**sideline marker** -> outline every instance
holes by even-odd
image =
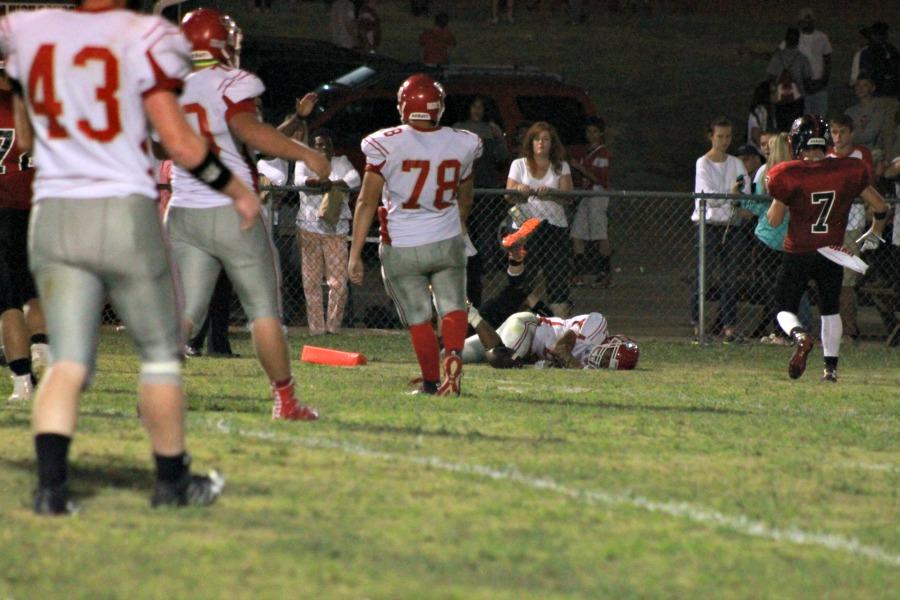
[[[315,346],[305,345],[302,349],[300,360],[304,362],[332,366],[361,366],[367,364],[367,358],[362,353],[341,351],[328,348],[324,348]]]

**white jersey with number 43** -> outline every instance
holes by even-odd
[[[387,210],[387,226],[382,228],[382,238],[395,247],[413,247],[449,239],[462,233],[457,202],[459,184],[472,176],[472,163],[482,152],[482,143],[479,136],[470,132],[443,127],[430,130],[419,130],[407,124],[382,130],[365,137],[360,146],[367,159],[366,170],[381,174],[385,181],[381,201]]]
[[[591,349],[605,340],[608,335],[608,328],[606,319],[602,314],[594,312],[566,319],[554,317],[540,317],[539,323],[534,335],[531,349],[532,353],[543,359],[551,358],[551,351],[559,339],[568,331],[574,331],[576,335],[576,342],[571,354],[584,365]]]
[[[186,80],[185,87],[179,101],[188,121],[197,133],[204,137],[223,163],[248,187],[255,188],[257,174],[254,161],[250,159],[249,151],[242,142],[233,136],[228,126],[229,119],[242,112],[258,114],[255,99],[264,92],[265,86],[259,78],[249,72],[221,65],[215,65],[192,73]],[[171,206],[195,208],[206,208],[231,205],[229,197],[209,187],[182,168],[175,166],[173,170]]]
[[[156,90],[179,90],[190,71],[190,46],[177,27],[161,18],[120,10],[89,12],[52,10],[12,12],[0,22],[0,46],[5,57],[7,74],[21,86],[34,132],[33,160],[37,170],[34,185],[34,201],[50,197],[80,199],[123,196],[137,194],[155,198],[157,194],[147,143],[148,127],[142,97]]]

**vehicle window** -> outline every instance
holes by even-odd
[[[462,95],[454,94],[447,97],[444,117],[442,119],[442,123],[452,125],[461,121],[469,120],[469,107],[476,96],[474,95]],[[494,121],[502,129],[504,126],[497,103],[494,99],[488,96],[480,95],[485,105],[485,112],[484,121]]]
[[[583,125],[586,115],[585,110],[581,103],[575,98],[558,96],[521,96],[515,99],[524,119],[530,121],[546,121],[551,123],[557,130],[564,145],[582,144],[586,142]]]
[[[364,98],[353,101],[341,109],[327,122],[323,125],[333,132],[336,147],[347,147],[358,146],[365,136],[380,129],[399,124],[399,117],[395,101],[387,98]]]

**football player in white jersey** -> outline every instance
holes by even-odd
[[[269,379],[274,400],[272,419],[313,421],[318,418],[317,410],[300,404],[296,399],[287,344],[281,323],[280,290],[277,256],[265,223],[257,222],[251,229],[242,231],[228,206],[228,198],[206,187],[189,171],[175,166],[172,183],[173,192],[166,216],[174,256],[184,286],[186,327],[190,330],[202,324],[219,272],[224,268],[240,300],[249,321],[256,354]],[[217,155],[246,185],[255,185],[256,168],[250,153],[257,150],[267,155],[291,161],[304,161],[321,179],[328,179],[331,164],[324,156],[310,148],[285,136],[260,120],[256,102],[266,88],[255,75],[235,67],[240,44],[240,32],[231,18],[215,10],[199,9],[186,14],[182,22],[182,30],[192,46],[193,72],[187,79],[180,102],[192,126],[207,139]]]
[[[69,445],[75,429],[79,394],[93,375],[99,320],[107,295],[132,336],[141,359],[139,412],[151,439],[157,470],[157,482],[151,505],[210,504],[221,492],[224,481],[215,471],[207,477],[190,475],[184,437],[184,401],[180,376],[181,341],[177,301],[156,208],[156,188],[147,151],[148,121],[175,162],[191,170],[208,185],[225,192],[246,228],[259,218],[260,199],[238,180],[191,130],[179,108],[176,94],[190,70],[189,46],[178,30],[164,20],[124,10],[125,0],[85,0],[77,11],[49,10],[14,12],[0,22],[0,44],[18,94],[14,105],[21,149],[32,151],[36,168],[30,234],[30,262],[46,312],[53,362],[37,390],[32,414],[39,480],[33,507],[38,514],[65,514],[74,511],[67,490]]]
[[[421,392],[440,395],[459,394],[462,371],[461,353],[467,330],[465,291],[466,250],[464,238],[464,225],[473,200],[472,162],[482,153],[481,139],[475,134],[438,125],[444,109],[444,90],[439,84],[425,74],[416,74],[404,81],[398,92],[398,108],[403,124],[373,133],[362,140],[362,150],[368,161],[354,216],[349,271],[351,282],[360,285],[364,275],[362,251],[368,231],[377,210],[381,221],[381,243],[379,248],[384,284],[396,307],[402,322],[409,330],[422,375]],[[439,315],[445,354],[443,362],[444,376],[441,381],[440,351],[432,324],[432,292]]]
[[[609,336],[607,321],[603,315],[595,312],[566,319],[555,317],[542,317],[530,312],[520,312],[509,316],[498,329],[494,330],[480,315],[475,307],[469,307],[469,321],[477,333],[466,340],[462,355],[463,363],[486,362],[496,368],[511,368],[538,363],[542,365],[572,369],[597,369],[630,370],[636,366],[639,356],[639,350],[636,343],[622,335]]]

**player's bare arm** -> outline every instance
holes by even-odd
[[[301,143],[287,137],[270,125],[260,121],[256,114],[248,112],[239,112],[228,121],[228,125],[233,134],[245,144],[266,155],[293,161],[303,161],[322,180],[327,179],[331,171],[331,165],[324,155]]]
[[[18,148],[24,152],[31,152],[33,148],[33,130],[23,99],[16,93],[13,98],[14,114],[14,119],[16,130],[16,136]]]
[[[170,92],[161,90],[144,97],[144,107],[149,119],[159,136],[164,149],[176,164],[190,170],[200,166],[210,155],[206,142],[190,128],[178,104],[176,96]],[[221,191],[233,200],[234,208],[242,218],[242,229],[249,229],[257,219],[261,209],[260,201],[257,195],[246,187],[237,177],[231,176]]]
[[[766,214],[766,218],[771,226],[776,228],[782,224],[787,211],[787,206],[782,202],[774,198]]]
[[[304,124],[305,120],[313,110],[318,100],[318,94],[311,92],[306,94],[301,98],[296,99],[295,104],[295,113],[287,118],[282,124],[277,127],[277,130],[285,136],[292,137]]]
[[[572,369],[581,369],[582,365],[572,354],[572,350],[574,349],[577,335],[575,331],[567,330],[557,341],[551,352],[557,361],[563,368]]]
[[[366,241],[366,237],[379,205],[385,180],[381,175],[367,170],[364,177],[354,213],[352,235],[348,269],[351,282],[357,285],[362,285],[364,271],[362,259],[362,250]]]

